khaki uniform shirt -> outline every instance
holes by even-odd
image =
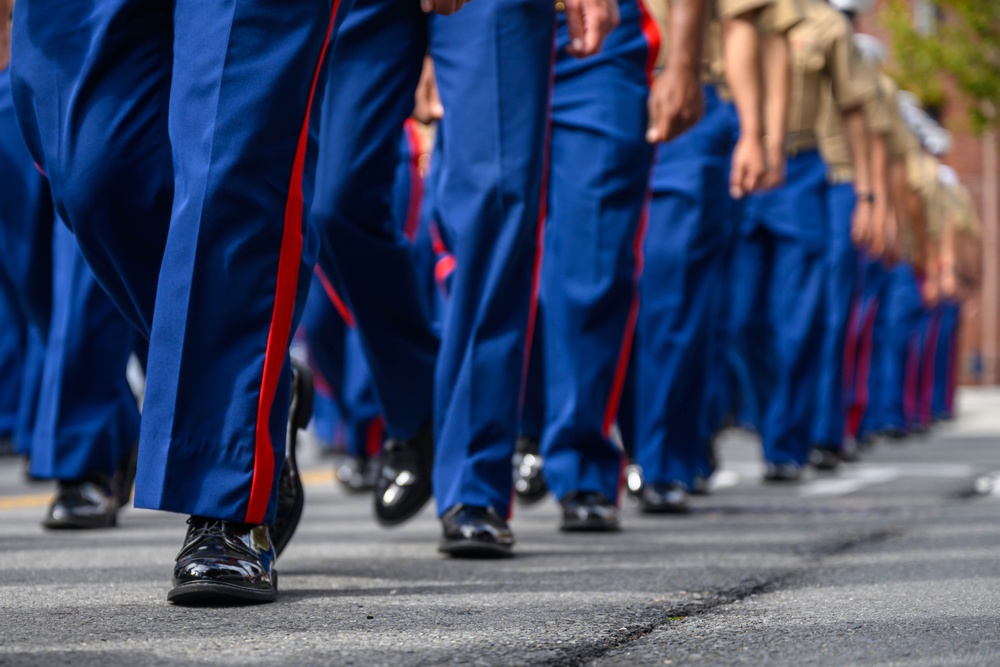
[[[823,87],[820,112],[816,130],[820,151],[827,165],[830,182],[845,183],[854,181],[854,167],[849,142],[840,109],[835,103],[831,84]],[[856,71],[860,77],[864,79],[875,88],[876,93],[865,102],[864,108],[869,134],[873,136],[879,135],[888,136],[892,129],[889,104],[884,92],[877,82],[877,74],[873,67],[861,61]]]
[[[966,235],[971,238],[980,238],[981,226],[978,214],[970,192],[963,184],[959,184],[956,189],[959,202],[959,209],[957,220],[956,231],[962,235]]]
[[[888,139],[888,149],[890,157],[896,159],[905,159],[910,155],[920,150],[919,142],[903,117],[899,107],[898,92],[898,87],[893,79],[883,72],[879,76],[879,88],[884,92],[887,102],[890,117],[891,129]]]
[[[865,103],[876,94],[874,79],[860,75],[860,60],[851,40],[852,30],[844,16],[821,0],[807,0],[805,7],[805,20],[790,30],[789,37],[791,50],[792,70],[789,109],[789,125],[786,141],[789,153],[794,154],[817,146],[816,128],[819,117],[824,87],[829,86],[833,100],[832,106],[839,112],[855,109]]]
[[[709,4],[710,18],[705,41],[705,63],[703,69],[703,77],[706,83],[720,83],[724,81],[724,73],[721,22],[755,10],[760,10],[757,21],[762,32],[786,32],[804,18],[804,11],[802,5],[803,0],[714,0]],[[649,0],[646,5],[649,12],[656,20],[660,28],[661,38],[661,47],[657,62],[657,68],[665,67],[668,50],[668,33],[669,25],[668,0]]]

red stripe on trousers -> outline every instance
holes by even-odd
[[[297,283],[302,254],[303,190],[303,179],[309,136],[310,116],[319,78],[336,19],[339,0],[334,0],[328,30],[315,68],[304,117],[298,140],[286,203],[284,226],[280,250],[275,298],[266,347],[256,423],[256,435],[252,483],[245,520],[249,524],[259,524],[264,521],[272,489],[275,465],[275,456],[269,428],[269,422],[274,400],[287,352],[297,290]]]
[[[329,300],[348,327],[352,329],[356,327],[356,322],[352,313],[338,293],[336,291],[328,277],[320,267],[316,265],[314,272]]]
[[[646,73],[650,85],[652,85],[654,78],[654,71],[661,47],[662,41],[662,37],[658,22],[653,18],[642,0],[637,0],[637,4],[640,11],[640,23],[642,32],[647,42],[648,51],[646,65]]]
[[[376,417],[369,422],[366,435],[365,452],[368,458],[376,457],[381,453],[383,440],[384,428],[384,420],[380,417]]]
[[[861,421],[868,407],[870,398],[868,389],[874,341],[873,336],[874,326],[880,304],[875,300],[865,320],[861,334],[858,366],[857,381],[855,389],[855,400],[848,417],[847,431],[852,436],[857,436],[860,430]]]
[[[862,335],[861,328],[861,314],[863,310],[863,300],[859,297],[853,301],[850,311],[843,360],[843,386],[854,389],[855,367],[859,342]]]
[[[536,247],[533,262],[530,300],[520,387],[519,400],[520,412],[523,412],[530,359],[537,313],[540,272],[543,253],[543,241],[545,224],[547,216],[547,204],[549,177],[552,122],[552,94],[555,83],[556,45],[556,36],[554,30],[550,69],[549,100],[545,134],[539,205],[539,213],[536,226]],[[512,513],[513,503],[510,512]]]
[[[649,208],[652,195],[652,188],[648,186],[645,201],[633,244],[633,255],[635,259],[633,297],[628,316],[610,393],[603,418],[602,430],[605,438],[610,438],[610,431],[616,419],[626,376],[639,310],[639,294],[638,287],[644,264],[643,246],[648,225]],[[654,70],[661,44],[661,35],[657,21],[650,15],[642,0],[636,0],[641,15],[640,20],[642,32],[647,42],[647,59],[645,64],[647,79],[651,87],[654,77]],[[651,183],[656,157],[654,152],[647,183]],[[620,488],[624,477],[623,472],[618,483]]]
[[[957,360],[958,354],[958,344],[960,336],[962,315],[960,307],[956,316],[956,321],[952,331],[949,347],[945,400],[944,407],[950,417],[953,413],[955,389],[959,372]]]
[[[647,194],[640,220],[633,242],[633,251],[635,260],[633,296],[616,364],[615,373],[608,401],[604,411],[602,430],[605,438],[610,438],[611,429],[616,419],[626,377],[639,310],[640,302],[638,287],[644,264],[643,246],[648,225],[649,209],[651,194],[651,189]]]
[[[918,391],[920,359],[919,341],[914,334],[908,342],[903,398],[904,404],[904,422],[906,426],[917,419],[917,395]]]
[[[409,201],[403,235],[411,242],[413,242],[419,227],[420,213],[424,191],[424,185],[420,173],[419,165],[422,152],[420,139],[416,125],[416,119],[410,118],[404,123],[404,131],[409,149],[410,192]]]
[[[928,328],[928,333],[923,353],[920,392],[920,404],[919,413],[922,424],[930,425],[932,417],[932,406],[935,377],[937,350],[941,321],[940,317],[935,314],[932,318]]]

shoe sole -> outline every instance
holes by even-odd
[[[118,508],[122,510],[131,500],[137,469],[138,445],[134,445],[131,449],[127,458],[122,463],[117,472],[117,479],[115,484],[118,497]]]
[[[117,526],[117,517],[113,515],[104,522],[62,520],[47,518],[40,523],[45,529],[52,530],[81,531],[79,530],[97,530],[109,528],[113,528]]]
[[[389,512],[381,501],[384,496],[385,492],[379,493],[379,480],[381,480],[382,468],[380,467],[373,490],[373,509],[376,520],[379,525],[386,528],[396,527],[408,521],[421,512],[433,496],[433,489],[430,481],[433,475],[433,467],[434,453],[433,449],[429,450],[425,447],[418,452],[419,457],[417,464],[422,482],[413,492],[413,501],[406,508],[396,512]],[[425,465],[429,459],[431,465]]]
[[[227,606],[231,605],[269,603],[277,600],[277,577],[275,572],[273,578],[274,587],[270,590],[247,589],[236,585],[209,581],[203,581],[191,582],[175,586],[167,595],[168,602],[182,606]]]
[[[492,559],[509,558],[514,556],[511,546],[502,545],[493,543],[485,543],[473,540],[458,541],[443,543],[439,546],[439,552],[455,558],[482,559]]]
[[[300,521],[304,507],[304,488],[297,464],[297,445],[298,431],[307,427],[312,414],[314,399],[314,385],[311,371],[306,367],[293,360],[294,371],[293,378],[294,386],[287,439],[286,456],[281,477],[289,476],[295,488],[293,505],[284,516],[286,524],[280,532],[278,538],[274,539],[275,557],[279,556],[291,540]]]
[[[618,521],[611,523],[603,521],[585,520],[564,520],[560,526],[562,532],[618,532],[622,529]]]
[[[647,515],[686,515],[691,513],[691,509],[690,506],[678,507],[646,507],[644,506],[640,508],[641,513]]]

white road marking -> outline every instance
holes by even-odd
[[[799,497],[835,497],[851,494],[864,488],[893,481],[902,478],[963,479],[972,477],[975,471],[973,466],[963,464],[943,463],[901,463],[892,465],[858,464],[843,468],[835,477],[819,477],[807,469],[805,481],[799,488]],[[726,465],[710,479],[710,490],[716,490],[733,487],[744,481],[755,483],[761,479],[764,473],[764,464],[756,462],[738,462]],[[987,474],[976,485],[985,488],[979,493],[1000,497],[1000,470],[992,478]]]

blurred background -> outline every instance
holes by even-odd
[[[862,18],[861,31],[879,37],[889,47],[890,71],[902,88],[915,94],[925,110],[954,134],[953,148],[941,160],[955,169],[972,195],[982,222],[983,286],[963,310],[960,355],[960,380],[963,384],[1000,385],[1000,211],[1000,172],[998,168],[998,141],[1000,97],[1000,0],[872,0],[872,8]]]

